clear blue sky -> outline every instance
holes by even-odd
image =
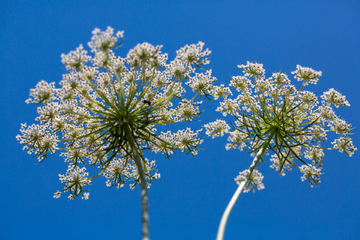
[[[130,48],[145,41],[155,45],[162,44],[164,52],[169,52],[172,59],[175,55],[175,51],[184,45],[203,41],[212,51],[210,67],[220,83],[229,84],[230,75],[240,75],[241,71],[235,66],[248,60],[263,63],[268,74],[281,70],[289,74],[299,64],[324,72],[318,83],[308,89],[319,95],[330,88],[334,88],[346,96],[352,107],[337,109],[336,113],[356,127],[353,137],[354,144],[360,148],[359,90],[360,86],[360,2],[355,0],[247,1],[111,1],[71,0],[53,1],[5,1],[0,2],[0,63],[1,83],[0,106],[2,114],[0,121],[1,130],[0,207],[0,239],[6,240],[41,239],[140,239],[140,190],[119,189],[107,189],[104,178],[98,178],[92,183],[89,201],[76,200],[68,201],[66,197],[54,200],[53,193],[62,188],[57,175],[66,171],[67,166],[60,157],[50,158],[38,166],[37,160],[26,154],[15,138],[22,122],[33,123],[36,115],[36,106],[24,104],[30,89],[43,79],[49,82],[59,82],[65,69],[60,60],[60,54],[73,50],[81,43],[85,45],[90,39],[92,30],[96,27],[104,29],[108,26],[125,31],[125,43],[117,53],[124,56]],[[282,178],[270,167],[269,159],[265,159],[260,170],[264,176],[265,189],[254,193],[243,194],[234,209],[227,228],[225,239],[360,239],[360,173],[360,152],[356,152],[352,158],[337,152],[325,152],[324,174],[318,187],[311,188],[307,182],[300,182],[301,173],[294,170]],[[178,154],[168,161],[161,155],[149,155],[149,159],[156,159],[161,178],[158,183],[154,183],[149,192],[150,224],[150,234],[153,240],[214,239],[221,215],[237,186],[234,181],[239,172],[248,167],[252,159],[246,152],[224,150],[225,138],[213,140],[207,137],[197,158]],[[195,128],[221,117],[214,109],[219,105],[217,101],[205,104],[201,122],[193,125]]]

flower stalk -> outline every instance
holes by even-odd
[[[219,225],[217,236],[216,240],[223,240],[226,227],[229,216],[234,206],[242,192],[249,179],[245,179],[247,180],[242,181],[236,191],[232,197],[223,214]],[[275,133],[271,132],[264,143],[262,145],[260,149],[257,153],[250,166],[248,170],[249,172],[249,176],[251,176],[254,170],[260,161],[263,157],[265,153],[274,134]]]
[[[141,193],[142,213],[142,239],[145,240],[149,240],[149,222],[148,205],[147,184],[146,177],[141,157],[135,144],[135,139],[134,141],[133,135],[129,127],[125,127],[126,134],[129,140],[129,142],[131,149],[133,153],[134,160],[138,170],[140,176],[141,184],[140,182],[141,188]]]

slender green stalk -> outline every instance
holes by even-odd
[[[130,129],[127,126],[125,129],[130,145],[131,149],[133,153],[135,163],[138,169],[138,172],[140,176],[141,182],[141,187],[142,209],[142,240],[149,240],[149,228],[148,224],[149,220],[148,207],[147,184],[145,174],[145,173],[141,160],[140,156]]]
[[[233,208],[244,188],[247,182],[248,181],[242,181],[241,183],[234,194],[226,208],[221,219],[219,226],[216,240],[223,240],[224,235],[227,222],[228,219],[231,212]],[[257,154],[256,155],[252,162],[252,163],[249,168],[250,173],[249,176],[250,176],[260,160],[262,159],[268,147],[272,137],[273,137],[274,133],[271,132]]]

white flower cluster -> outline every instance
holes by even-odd
[[[108,187],[115,187],[118,189],[124,187],[125,183],[126,183],[125,179],[138,179],[134,183],[130,184],[130,189],[134,189],[137,184],[141,183],[140,175],[136,166],[134,162],[128,164],[129,159],[114,158],[105,171],[103,175],[107,178],[106,185]],[[152,171],[156,168],[155,160],[150,162],[146,157],[144,163],[146,175],[146,179],[150,181],[154,178],[156,180],[160,178],[160,174]],[[149,189],[152,183],[148,183],[147,186]]]
[[[297,70],[290,72],[295,75],[294,78],[297,79],[299,80],[297,81],[303,81],[304,86],[308,85],[308,83],[315,84],[317,83],[318,79],[322,74],[322,72],[320,71],[316,71],[310,68],[299,66],[301,65],[297,65]]]
[[[156,47],[150,44],[145,42],[146,43],[139,44],[133,49],[130,50],[127,55],[128,62],[134,66],[137,66],[143,63],[147,62],[153,65],[160,66],[164,64],[167,59],[167,54],[162,56],[158,54],[163,46],[156,46]]]
[[[192,88],[193,92],[198,92],[206,97],[215,93],[213,83],[217,80],[216,78],[211,76],[212,72],[211,70],[207,70],[205,74],[201,73],[195,73],[195,76],[188,79],[190,80],[186,82],[186,85],[190,86]],[[214,98],[216,98],[216,95],[214,95]]]
[[[56,99],[54,96],[55,92],[54,91],[55,87],[55,83],[47,83],[47,82],[43,80],[38,83],[37,84],[35,89],[31,89],[30,91],[30,95],[32,98],[27,99],[25,102],[29,104],[30,103],[39,104],[43,103],[47,101],[51,101]]]
[[[293,167],[298,168],[304,175],[301,180],[307,179],[312,186],[320,182],[321,169],[323,164],[324,152],[321,143],[327,140],[327,132],[334,132],[340,136],[332,142],[333,148],[352,156],[356,149],[350,137],[351,125],[336,115],[331,106],[346,106],[350,105],[343,95],[333,89],[326,92],[321,96],[322,101],[320,107],[318,98],[314,93],[302,90],[308,84],[316,84],[322,72],[297,65],[297,70],[291,73],[303,84],[299,91],[291,83],[287,75],[281,72],[272,74],[272,77],[266,79],[262,64],[247,62],[247,65],[238,65],[243,71],[245,75],[232,77],[230,86],[240,93],[234,98],[230,98],[230,94],[220,94],[224,98],[217,110],[224,116],[230,115],[235,117],[233,130],[224,120],[217,120],[208,124],[204,125],[207,136],[218,137],[228,133],[228,142],[226,149],[232,148],[242,150],[247,147],[253,155],[266,145],[265,149],[274,153],[271,157],[272,167],[278,171],[280,175],[285,175],[285,169],[289,170]],[[232,92],[222,87],[224,92]],[[256,169],[261,162],[258,160]],[[300,161],[301,167],[295,162]]]
[[[198,154],[198,150],[196,146],[197,146],[203,143],[203,139],[198,138],[200,133],[203,130],[201,129],[194,132],[189,128],[186,128],[186,130],[179,130],[177,133],[173,134],[173,138],[175,143],[175,146],[183,152],[190,152],[193,156]]]
[[[39,104],[37,111],[39,115],[36,119],[39,123],[28,126],[22,123],[21,134],[16,137],[30,155],[34,153],[40,162],[58,149],[60,154],[69,165],[68,171],[59,177],[64,186],[64,190],[56,192],[55,197],[60,197],[61,193],[68,192],[70,200],[80,195],[86,200],[89,195],[83,188],[94,178],[102,175],[107,178],[106,186],[119,188],[129,181],[131,189],[141,182],[134,156],[140,156],[147,181],[160,178],[153,161],[149,162],[143,155],[143,150],[148,149],[152,151],[165,153],[168,157],[176,150],[196,155],[199,145],[204,141],[198,137],[201,130],[195,131],[187,128],[174,133],[170,131],[157,133],[156,126],[194,120],[200,113],[199,108],[203,101],[195,102],[196,96],[204,95],[207,97],[213,94],[215,78],[211,76],[211,70],[198,72],[202,65],[210,63],[207,57],[212,51],[203,50],[203,43],[187,45],[179,50],[175,59],[167,64],[168,54],[161,52],[161,46],[154,46],[148,43],[139,44],[129,51],[126,58],[116,57],[114,50],[119,46],[118,42],[123,36],[123,32],[117,32],[114,36],[114,30],[110,26],[104,31],[96,28],[88,45],[95,56],[89,56],[81,44],[75,51],[61,55],[62,62],[69,72],[63,75],[60,88],[55,88],[55,84],[41,81],[30,92],[30,98],[25,102]],[[82,165],[88,164],[101,170],[97,175],[89,177]],[[184,97],[188,85],[194,93],[188,100]]]
[[[241,182],[247,182],[247,186],[244,191],[245,193],[251,191],[255,192],[254,186],[255,188],[256,186],[258,190],[261,190],[265,188],[265,187],[262,181],[264,177],[263,177],[261,173],[256,170],[255,170],[251,173],[250,174],[250,170],[247,169],[242,172],[240,172],[238,176],[235,178],[235,182],[240,185]]]
[[[323,105],[324,103],[328,103],[332,104],[337,108],[340,106],[350,106],[349,102],[347,101],[345,96],[342,95],[338,92],[332,88],[329,91],[325,92],[324,93],[321,97],[323,100]]]
[[[206,130],[206,134],[209,136],[212,136],[212,138],[218,137],[222,137],[224,134],[229,132],[230,128],[230,126],[223,120],[217,120],[214,122],[212,122],[208,124],[205,124],[204,126]]]
[[[227,96],[232,95],[233,95],[229,87],[224,87],[224,84],[219,85],[221,86],[214,86],[214,91],[213,96],[215,100],[219,99],[220,97],[227,98]]]
[[[261,76],[265,74],[265,69],[263,69],[263,64],[254,63],[250,63],[248,60],[246,65],[241,64],[237,67],[242,69],[245,76],[248,77],[253,77]]]
[[[75,51],[71,51],[69,54],[65,55],[66,54],[61,54],[62,63],[64,64],[67,70],[73,70],[71,69],[78,70],[84,67],[87,62],[91,60],[91,56],[89,56],[87,55],[87,51],[83,49],[83,45],[81,43],[80,45]]]
[[[93,35],[90,42],[89,41],[88,45],[91,49],[92,52],[98,53],[103,52],[107,52],[111,51],[112,48],[116,47],[116,44],[119,38],[123,38],[124,34],[124,31],[119,31],[114,35],[114,29],[109,26],[108,26],[106,30],[107,31],[102,31],[98,28],[95,28],[92,32]]]
[[[70,164],[67,171],[65,175],[59,174],[59,178],[61,182],[65,187],[65,188],[69,190],[69,194],[68,199],[72,200],[81,194],[82,195],[82,199],[87,200],[89,197],[89,193],[85,191],[84,191],[82,187],[88,185],[92,182],[88,178],[89,173],[84,171],[87,169],[84,167],[80,168],[77,166]],[[59,191],[54,194],[54,198],[58,198],[61,196],[61,192]]]
[[[315,166],[303,165],[300,167],[300,171],[304,174],[301,178],[302,181],[308,180],[310,184],[311,187],[313,187],[315,183],[316,184],[320,183],[321,181],[320,182],[321,169],[320,169]]]
[[[26,150],[29,155],[33,154],[37,157],[39,162],[41,162],[46,159],[47,155],[50,152],[52,155],[54,153],[57,146],[57,141],[58,137],[56,135],[52,135],[47,129],[46,125],[39,125],[33,124],[29,126],[25,123],[21,125],[20,131],[23,135],[17,135],[16,137],[19,142],[24,146],[22,150]]]
[[[199,42],[198,44],[187,45],[177,51],[176,50],[177,55],[177,59],[180,59],[189,63],[189,64],[193,64],[198,67],[201,65],[208,64],[210,63],[210,60],[206,57],[212,53],[209,49],[203,50],[204,43],[203,42]]]

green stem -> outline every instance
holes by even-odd
[[[301,87],[297,93],[295,98],[290,102],[288,109],[291,109],[292,108],[292,104],[297,100],[300,93],[302,89],[305,85],[305,80],[304,80]]]
[[[241,183],[234,194],[225,210],[221,219],[219,226],[216,240],[223,240],[225,230],[228,218],[233,208],[244,188],[248,181],[242,181]],[[249,172],[249,176],[250,176],[260,160],[262,159],[267,149],[274,134],[274,133],[271,132],[264,143],[259,151],[256,155],[252,162],[252,163],[249,168],[250,174]]]
[[[149,220],[148,207],[147,184],[145,173],[139,153],[137,148],[131,131],[129,127],[127,125],[125,128],[127,137],[129,141],[131,149],[133,154],[133,158],[137,167],[141,182],[141,187],[142,209],[142,240],[149,240],[149,229],[148,224]]]

